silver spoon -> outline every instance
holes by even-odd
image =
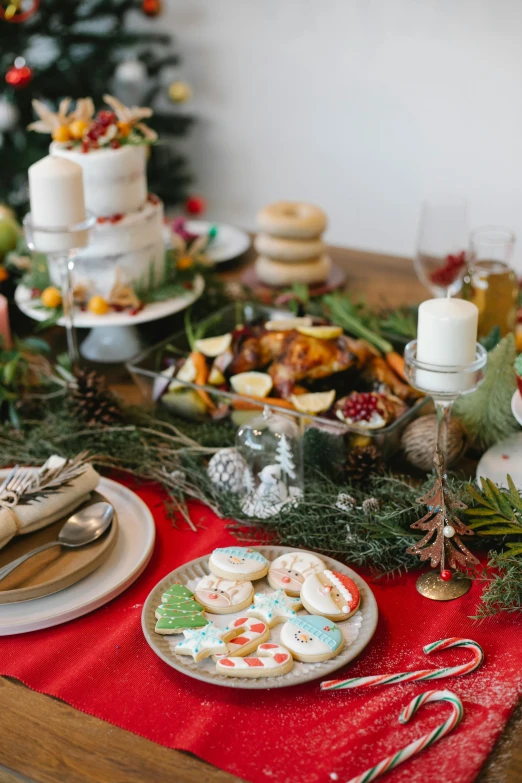
[[[3,579],[21,564],[36,554],[55,546],[62,546],[74,548],[83,546],[97,540],[107,529],[111,524],[114,514],[114,509],[112,505],[106,502],[97,502],[82,509],[71,516],[62,527],[56,540],[45,544],[16,559],[0,569],[0,581]]]

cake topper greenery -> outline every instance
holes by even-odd
[[[58,111],[54,112],[42,101],[33,100],[32,105],[39,119],[28,126],[29,130],[51,134],[53,141],[68,149],[80,148],[84,153],[101,148],[117,149],[125,145],[138,145],[155,143],[158,134],[142,121],[152,116],[152,109],[145,107],[128,107],[112,95],[105,94],[103,98],[109,109],[102,109],[95,114],[95,107],[91,98],[78,98],[74,109],[70,110],[72,99],[66,97],[59,103]]]

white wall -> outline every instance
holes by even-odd
[[[413,253],[420,203],[424,195],[436,191],[455,192],[471,198],[471,224],[502,223],[514,229],[520,238],[519,254],[522,258],[522,4],[519,0],[164,0],[164,14],[156,20],[175,34],[184,63],[180,74],[192,84],[195,98],[187,108],[199,118],[189,146],[199,190],[209,201],[209,216],[253,229],[256,210],[265,203],[282,198],[309,200],[322,206],[330,216],[329,241],[338,244],[399,254]]]

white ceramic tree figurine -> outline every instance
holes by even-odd
[[[292,453],[291,447],[285,434],[281,434],[280,441],[276,450],[276,460],[281,467],[282,471],[291,479],[296,479],[295,462]]]

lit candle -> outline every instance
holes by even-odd
[[[468,365],[475,360],[478,322],[478,308],[472,303],[461,299],[442,298],[424,301],[418,308],[417,359],[427,364],[452,367]],[[417,382],[421,387],[431,391],[463,391],[473,385],[473,379],[464,373],[460,375],[423,371],[418,371]]]
[[[8,301],[5,296],[0,294],[0,331],[1,347],[5,349],[11,349],[12,343],[9,319],[8,305]]]
[[[47,156],[29,167],[29,189],[32,226],[48,229],[64,229],[86,221],[86,215],[83,184],[83,173],[80,165],[67,159],[59,157]],[[73,248],[85,246],[88,240],[87,231],[70,234],[64,231],[56,233],[35,232],[34,240],[37,249],[43,252],[58,252]]]

